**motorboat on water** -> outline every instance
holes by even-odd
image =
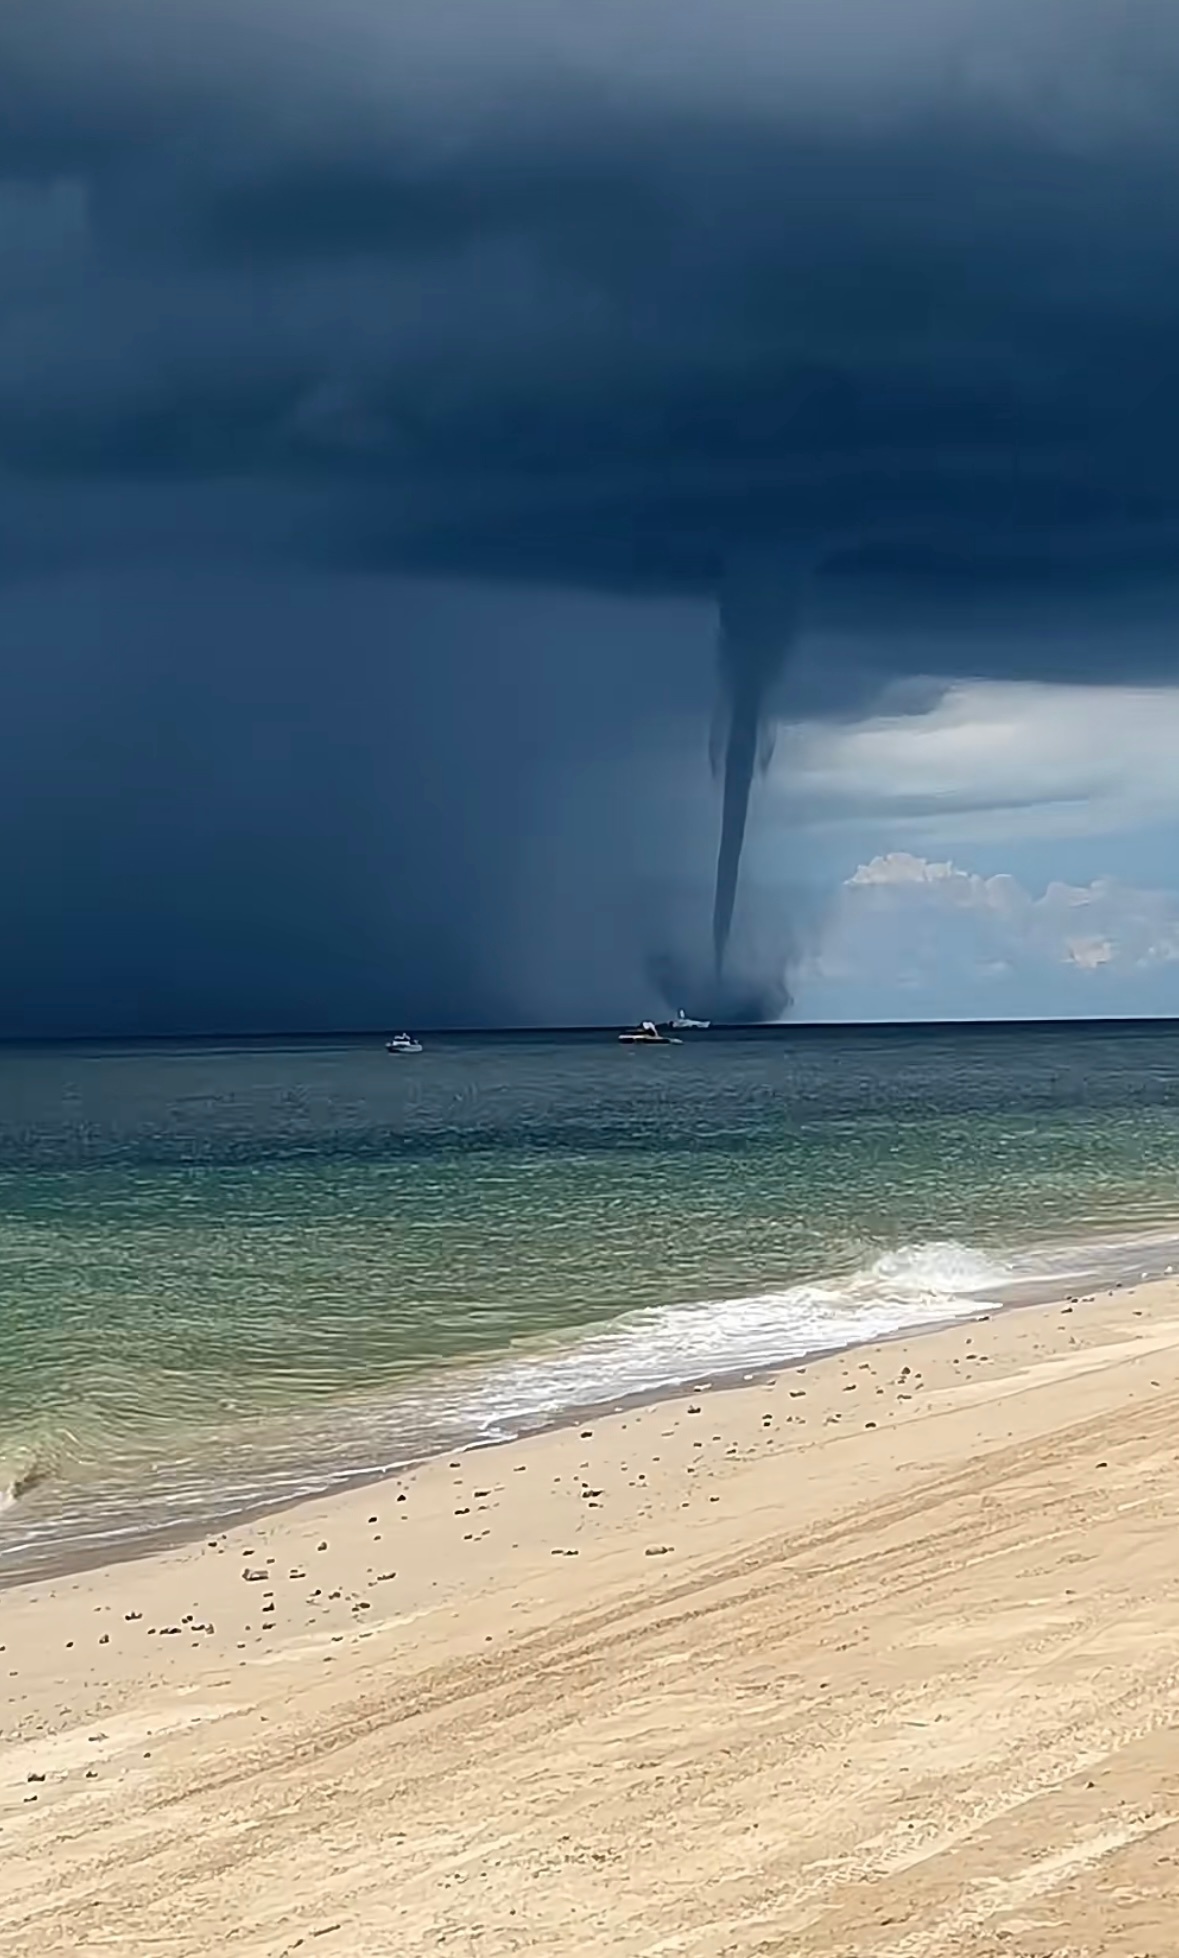
[[[420,1054],[423,1050],[422,1044],[407,1033],[401,1032],[386,1042],[386,1051],[391,1054]]]
[[[680,1009],[673,1017],[668,1024],[672,1030],[677,1032],[688,1031],[704,1031],[710,1029],[711,1021],[693,1018],[687,1015]]]
[[[677,1040],[673,1039],[663,1032],[652,1021],[644,1021],[636,1028],[623,1030],[618,1037],[623,1044],[682,1044]]]

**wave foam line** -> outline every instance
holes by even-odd
[[[862,1343],[911,1327],[966,1315],[996,1302],[1014,1275],[1012,1266],[955,1241],[916,1245],[885,1254],[842,1281],[806,1284],[744,1297],[651,1309],[619,1320],[558,1353],[532,1356],[494,1368],[467,1409],[479,1423],[532,1423],[579,1406],[655,1392],[709,1377],[770,1367],[804,1355]]]
[[[22,1570],[75,1546],[149,1539],[162,1529],[195,1528],[390,1472],[437,1453],[512,1439],[585,1410],[658,1395],[710,1379],[739,1378],[807,1357],[970,1316],[1049,1285],[1099,1271],[1104,1282],[1130,1282],[1179,1267],[1179,1239],[1172,1233],[1023,1250],[1002,1259],[952,1239],[920,1243],[885,1252],[849,1275],[738,1297],[642,1309],[570,1339],[442,1367],[387,1389],[297,1414],[236,1423],[213,1439],[210,1450],[187,1447],[163,1470],[156,1436],[150,1473],[123,1454],[110,1476],[80,1481],[44,1449],[21,1449],[0,1462],[0,1510],[9,1510],[0,1539],[0,1569]]]

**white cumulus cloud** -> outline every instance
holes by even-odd
[[[950,1012],[1133,1011],[1137,989],[1143,1010],[1158,1010],[1160,984],[1179,1002],[1179,894],[1140,888],[1103,876],[1084,886],[1052,881],[1037,893],[1010,874],[983,876],[948,860],[932,860],[907,851],[892,851],[860,864],[839,888],[813,951],[800,973],[800,989],[811,1006],[839,1009],[841,993],[861,1013],[865,992],[878,1004],[877,1018],[902,1010]],[[1109,981],[1123,982],[1122,997],[1112,999]]]

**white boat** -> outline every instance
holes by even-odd
[[[386,1050],[391,1054],[417,1054],[423,1051],[421,1043],[405,1032],[396,1035],[386,1043]]]
[[[675,1014],[669,1024],[673,1031],[701,1031],[708,1030],[712,1023],[708,1020],[702,1020],[693,1018],[685,1014],[682,1009]]]
[[[643,1021],[638,1028],[624,1030],[619,1035],[619,1040],[626,1044],[682,1044],[663,1033],[653,1022]]]

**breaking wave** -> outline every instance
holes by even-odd
[[[1057,1296],[1071,1284],[1121,1282],[1158,1275],[1179,1265],[1179,1243],[1172,1234],[996,1255],[954,1240],[924,1242],[884,1252],[847,1274],[749,1295],[638,1309],[574,1337],[555,1336],[482,1358],[451,1361],[375,1389],[281,1414],[227,1419],[217,1430],[177,1429],[170,1449],[158,1427],[136,1447],[112,1427],[105,1440],[90,1428],[82,1456],[73,1445],[58,1459],[51,1439],[0,1454],[0,1575],[14,1576],[96,1555],[111,1555],[395,1470],[436,1452],[512,1439],[572,1415],[713,1380],[738,1380],[781,1364],[956,1319],[1021,1298]]]

